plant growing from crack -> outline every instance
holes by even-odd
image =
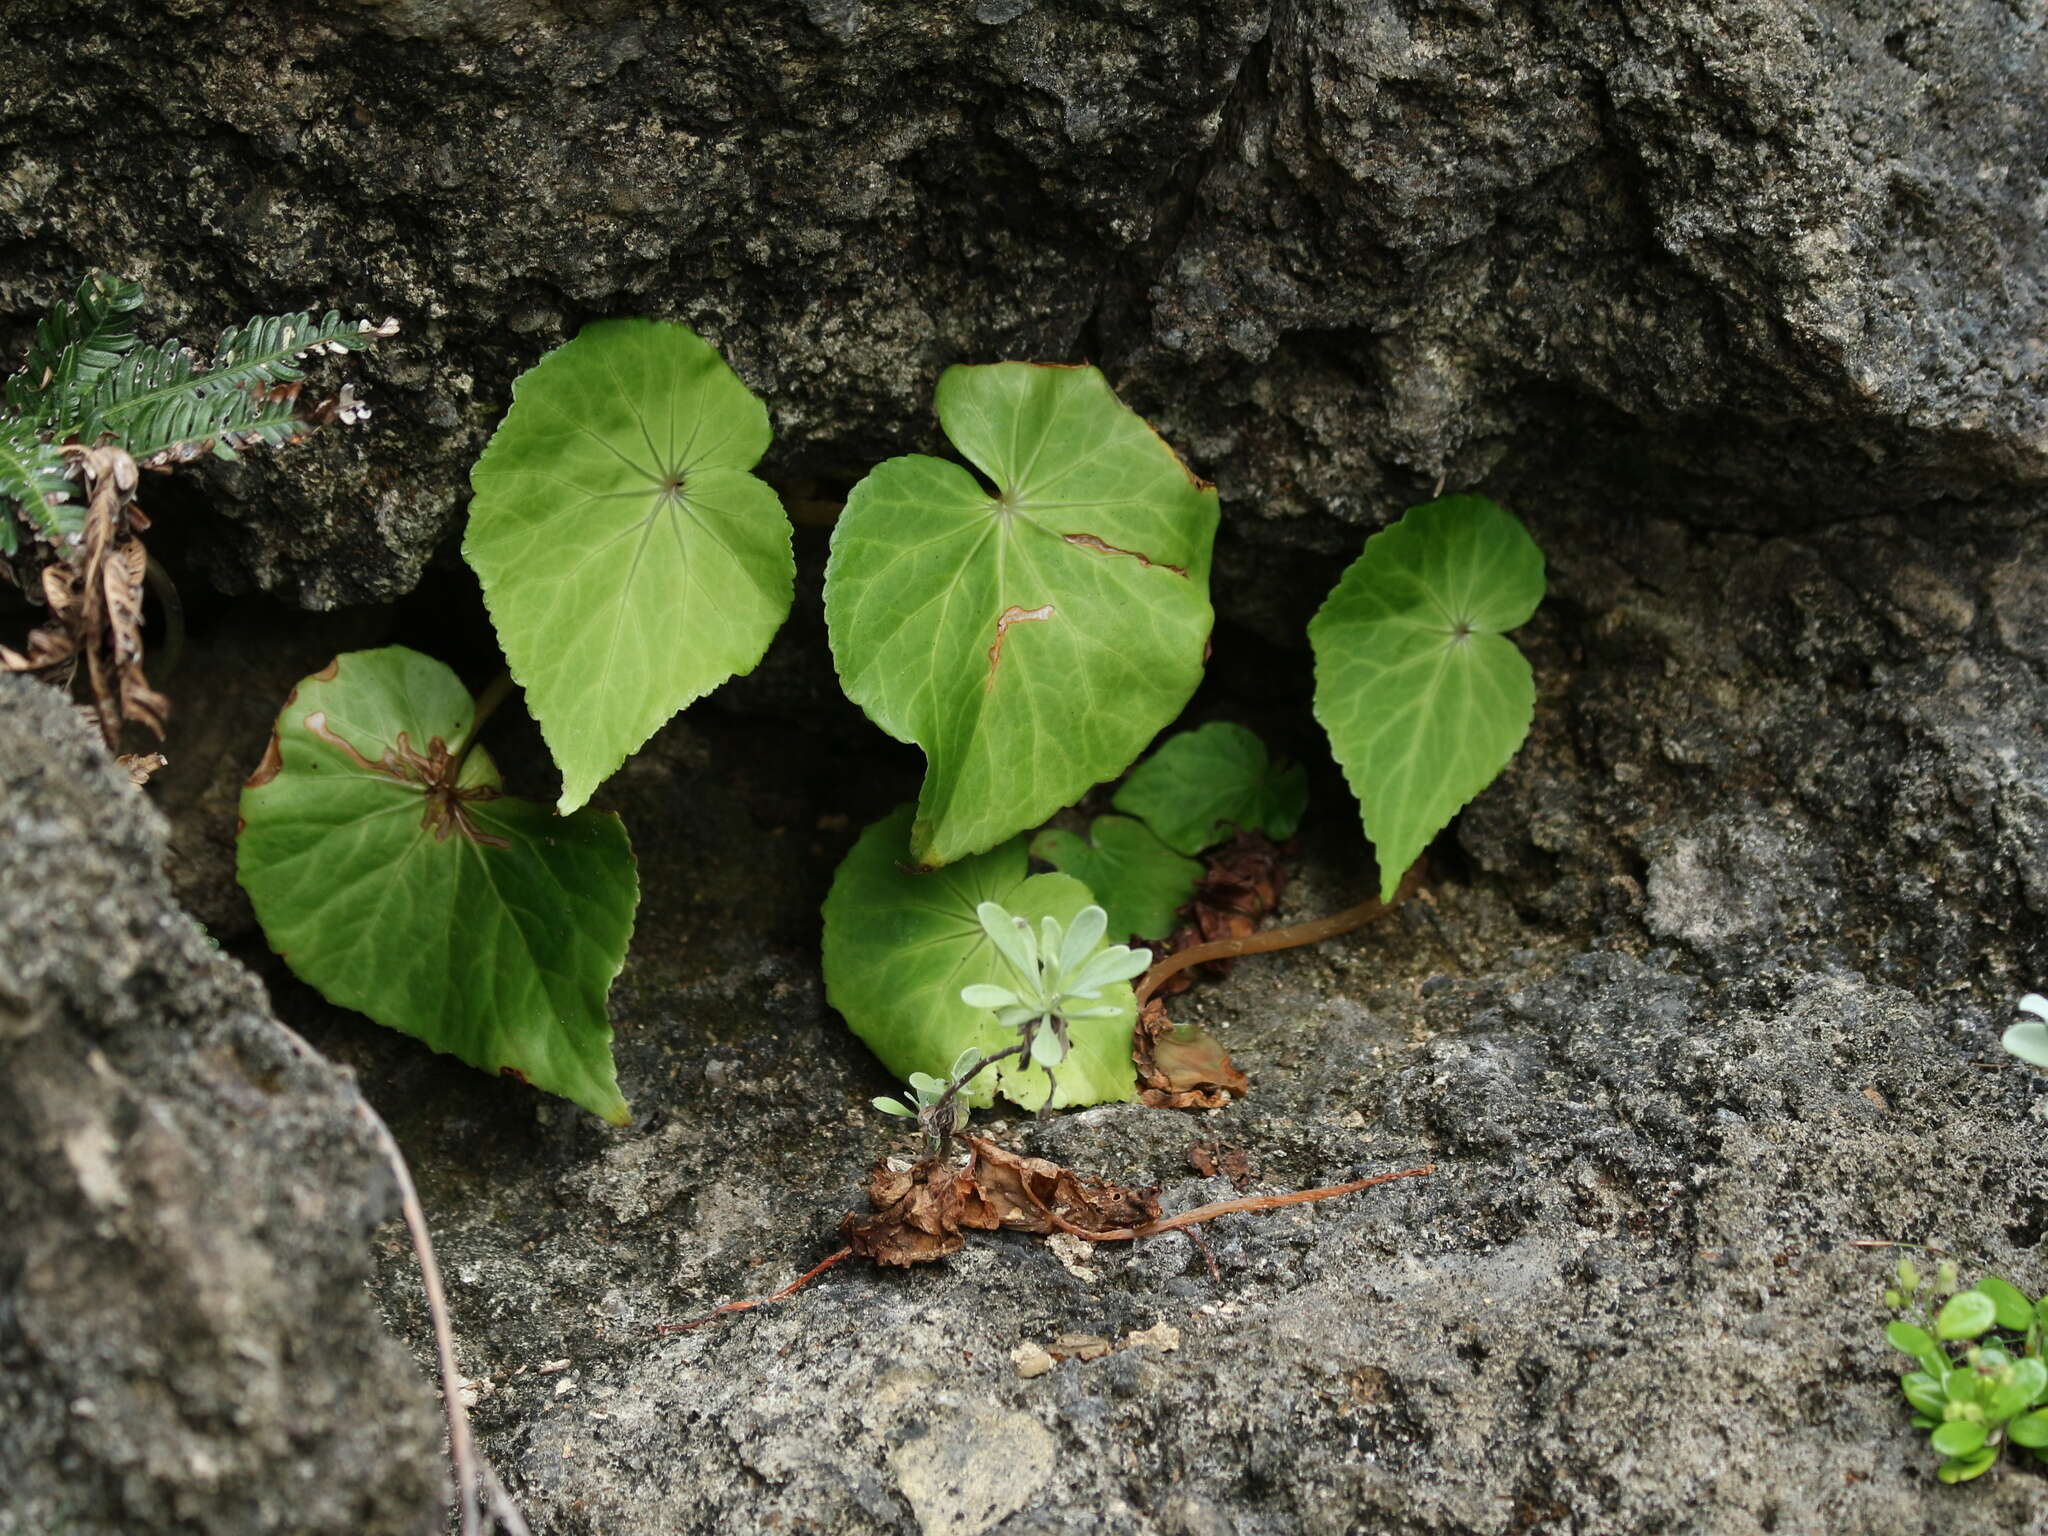
[[[0,670],[31,674],[68,688],[82,670],[104,741],[117,752],[124,724],[135,722],[162,739],[170,702],[150,686],[143,670],[143,590],[150,580],[175,615],[175,592],[151,567],[139,535],[150,526],[138,502],[141,469],[162,469],[209,456],[231,460],[253,447],[285,447],[323,423],[358,424],[370,415],[348,384],[332,395],[305,397],[305,363],[358,351],[397,332],[396,320],[345,319],[338,311],[258,317],[223,332],[208,358],[176,339],[144,346],[133,325],[145,295],[138,283],[95,270],[41,318],[21,368],[0,387],[0,570],[47,607],[51,620],[30,633],[24,652],[0,646]],[[122,758],[139,784],[162,758]]]
[[[1886,1326],[1887,1339],[1919,1367],[1900,1376],[1901,1391],[1914,1412],[1914,1426],[1928,1431],[1930,1447],[1944,1457],[1936,1475],[1946,1484],[1970,1480],[1991,1469],[2008,1443],[2048,1460],[2048,1363],[2043,1357],[2044,1330],[2048,1330],[2048,1295],[2033,1300],[2004,1278],[1987,1274],[1968,1289],[1959,1289],[1955,1263],[1943,1259],[1932,1279],[1922,1276],[1910,1258],[1902,1258],[1883,1300],[1899,1316]]]
[[[977,902],[1060,890],[1109,910],[1117,937],[1162,938],[1203,875],[1192,856],[1234,829],[1290,836],[1301,817],[1306,783],[1243,728],[1220,722],[1171,738],[1114,793],[1115,814],[1097,817],[1083,835],[1061,826],[986,847],[938,868],[961,820],[1013,833],[1049,761],[1059,762],[1080,686],[1075,670],[1007,678],[1002,667],[1027,655],[1001,618],[1048,587],[1023,588],[1000,562],[994,570],[1012,584],[992,591],[979,564],[987,546],[1014,537],[1060,561],[1099,555],[1104,539],[1016,528],[1010,520],[1041,502],[995,470],[973,505],[958,479],[901,459],[879,489],[898,566],[958,543],[938,586],[840,594],[841,612],[873,605],[903,632],[929,607],[945,607],[898,659],[898,691],[946,727],[922,742],[933,762],[920,808],[877,822],[846,857],[824,909],[827,997],[893,1071],[934,1080],[964,1047],[991,1052],[999,1029],[990,1007],[963,1006],[937,978],[996,966],[999,958],[972,916]],[[1421,506],[1370,539],[1309,626],[1317,666],[1316,711],[1355,792],[1380,868],[1375,896],[1331,917],[1187,946],[1155,963],[1130,999],[1134,1014],[1175,974],[1199,964],[1325,940],[1375,920],[1422,884],[1421,851],[1505,766],[1529,731],[1535,695],[1530,665],[1505,635],[1528,618],[1543,595],[1543,558],[1518,520],[1485,498],[1457,495]],[[1026,407],[1048,382],[1003,376],[981,398],[941,387],[941,414],[969,415],[968,443],[1020,441],[1008,455],[1067,491],[1061,509],[1114,518],[1126,510],[1113,484],[1098,486],[1061,457],[1072,446]],[[998,1090],[1026,1108],[1130,1098],[1134,1092],[1119,1027],[1086,1032],[1087,1071],[1071,1061],[1046,1091],[1015,1066],[964,1093],[979,1107]],[[945,655],[954,598],[981,614],[997,641],[948,667]],[[1189,594],[1149,558],[1108,568],[1185,599]],[[852,580],[839,552],[868,536],[842,522],[828,579],[828,619],[835,609],[831,582]],[[1120,633],[1121,659],[1151,663],[1144,629]],[[987,806],[948,787],[963,778],[1004,788]],[[1130,765],[1098,755],[1064,792]],[[1050,608],[1096,622],[1084,596],[1062,596]],[[1026,850],[1061,874],[1029,876]],[[951,687],[968,701],[948,711],[933,703]],[[955,502],[917,488],[940,482],[960,491]],[[1023,717],[988,727],[1009,698]],[[1006,746],[998,754],[978,737],[985,726]],[[1043,414],[1070,424],[1079,405]],[[865,504],[857,487],[847,517]]]
[[[1103,942],[1108,919],[1102,906],[1086,905],[1064,929],[1059,919],[1045,915],[1037,926],[990,900],[977,904],[976,919],[1009,970],[1008,985],[978,981],[960,989],[959,1000],[970,1009],[992,1011],[999,1028],[1016,1031],[1017,1041],[990,1054],[973,1045],[960,1052],[944,1081],[919,1071],[909,1074],[910,1100],[875,1098],[874,1106],[892,1115],[917,1119],[926,1136],[927,1157],[942,1157],[968,1115],[960,1096],[979,1073],[1014,1057],[1044,1070],[1047,1102],[1057,1086],[1053,1073],[1070,1052],[1072,1023],[1126,1017],[1126,1009],[1099,1001],[1106,987],[1138,975],[1150,961],[1145,952]]]
[[[475,491],[463,553],[478,575],[510,668],[477,700],[445,665],[402,647],[342,656],[295,688],[243,796],[237,871],[273,947],[325,996],[475,1065],[563,1095],[616,1124],[629,1118],[611,1054],[606,996],[624,961],[639,893],[633,856],[619,818],[585,805],[594,789],[678,709],[759,660],[789,607],[793,578],[790,528],[774,492],[750,472],[770,441],[766,409],[693,331],[651,320],[595,323],[516,382],[512,408],[471,473]],[[557,814],[509,793],[477,733],[517,681],[563,776]]]

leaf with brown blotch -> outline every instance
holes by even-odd
[[[1167,1018],[1159,997],[1148,999],[1134,1034],[1133,1056],[1142,1090],[1139,1100],[1149,1106],[1180,1109],[1217,1108],[1249,1092],[1249,1080],[1233,1063],[1219,1041],[1197,1025],[1175,1025]]]

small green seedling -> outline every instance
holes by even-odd
[[[1044,916],[1035,934],[1030,919],[1013,914],[994,902],[981,902],[975,910],[978,921],[1011,970],[1010,985],[977,982],[961,989],[961,1000],[969,1006],[994,1011],[998,1025],[1020,1033],[1020,1053],[1050,1074],[1068,1055],[1070,1022],[1117,1018],[1125,1011],[1114,1003],[1097,1004],[1108,985],[1132,980],[1150,965],[1150,954],[1120,945],[1103,946],[1108,916],[1098,904],[1084,907],[1064,930],[1058,917]]]
[[[2048,999],[2037,993],[2030,993],[2019,1000],[2016,1007],[2034,1017],[2008,1027],[2002,1037],[2001,1044],[2006,1051],[2033,1066],[2048,1068]]]
[[[919,1071],[910,1073],[907,1082],[909,1093],[903,1099],[879,1096],[870,1101],[875,1109],[892,1116],[917,1120],[927,1136],[928,1155],[937,1156],[967,1121],[970,1108],[958,1098],[962,1087],[979,1071],[987,1059],[977,1047],[968,1047],[956,1057],[945,1079]]]
[[[605,998],[624,961],[639,890],[632,855],[618,818],[583,809],[593,789],[677,709],[758,661],[791,604],[791,530],[773,491],[749,472],[770,439],[765,408],[687,327],[640,320],[595,323],[519,379],[511,411],[479,461],[465,554],[477,571],[512,672],[478,704],[444,665],[400,648],[343,657],[299,685],[278,720],[270,751],[244,791],[238,872],[273,948],[325,996],[474,1064],[565,1096],[617,1124],[629,1118],[612,1063]],[[507,795],[474,734],[516,677],[563,775],[558,816]]]
[[[960,1096],[973,1107],[987,1107],[998,1092],[1028,1110],[1123,1101],[1136,1096],[1130,1044],[1137,1011],[1131,989],[1120,981],[1103,983],[1105,996],[1077,1014],[1066,1012],[1065,1054],[1049,1072],[1019,1051],[1020,1035],[996,1010],[1033,1009],[1032,1018],[1062,1011],[1047,998],[1071,997],[1091,961],[1123,949],[1104,945],[1098,919],[1081,922],[1084,909],[1096,906],[1086,885],[1062,873],[1030,874],[1024,836],[932,872],[919,871],[903,861],[915,808],[906,805],[865,831],[842,863],[824,905],[823,965],[828,1001],[898,1078],[941,1074],[970,1046],[989,1060]],[[1045,958],[1040,936],[1026,952],[1007,930],[992,933],[981,915],[988,906],[1035,924],[1054,919],[1061,934],[1051,954],[1055,963],[1077,953],[1080,967],[1027,981],[1017,956]],[[1140,963],[1131,951],[1122,951],[1117,967]],[[963,1000],[963,989],[977,999],[1003,994],[1005,1002]],[[1082,954],[1079,936],[1095,934]]]
[[[2048,1457],[2048,1363],[2043,1360],[2044,1326],[2048,1326],[2048,1295],[2034,1301],[2005,1279],[1989,1274],[1968,1289],[1958,1289],[1956,1265],[1944,1259],[1930,1284],[1908,1257],[1899,1260],[1896,1285],[1885,1292],[1885,1305],[1901,1315],[1886,1327],[1888,1341],[1919,1364],[1899,1378],[1902,1392],[1914,1412],[1914,1425],[1929,1432],[1929,1445],[1944,1457],[1936,1475],[1947,1484],[1973,1479],[1993,1467],[2007,1442]]]
[[[1505,634],[1529,620],[1544,594],[1544,558],[1517,518],[1494,503],[1477,496],[1451,496],[1410,510],[1400,521],[1372,536],[1313,619],[1308,632],[1316,660],[1315,711],[1358,802],[1379,866],[1381,900],[1391,899],[1405,872],[1457,812],[1493,781],[1524,741],[1533,717],[1534,683],[1528,662]]]

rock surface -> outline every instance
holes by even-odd
[[[397,313],[408,330],[371,365],[383,428],[303,452],[288,476],[250,465],[213,474],[215,575],[324,607],[408,590],[462,505],[466,468],[507,403],[511,377],[590,317],[652,313],[697,325],[772,406],[775,473],[848,482],[886,453],[936,445],[928,404],[937,372],[955,361],[1091,359],[1220,486],[1237,529],[1224,566],[1285,601],[1276,537],[1328,557],[1339,522],[1375,524],[1443,478],[1525,500],[1567,464],[1599,463],[1609,493],[1776,498],[1727,513],[1767,527],[2048,479],[2048,119],[2032,108],[2048,70],[2048,29],[2035,11],[1989,0],[1932,8],[1845,0],[1661,0],[1639,7],[1286,0],[984,0],[974,6],[763,0],[704,8],[560,0],[352,0],[296,11],[250,0],[11,0],[0,29],[0,311],[25,324],[82,265],[116,264],[149,284],[156,323],[189,333],[302,301]]]
[[[278,1026],[256,981],[171,904],[161,872],[164,826],[54,692],[16,677],[0,677],[0,1166],[0,1532],[8,1536],[309,1533],[355,1536],[424,1536],[440,1526],[436,1415],[425,1380],[383,1328],[362,1287],[371,1267],[368,1234],[396,1205],[388,1174],[353,1107],[361,1102],[349,1080]]]
[[[889,1085],[821,999],[812,913],[851,837],[915,784],[915,766],[848,714],[785,709],[786,681],[829,666],[812,628],[784,639],[766,677],[739,681],[660,735],[603,793],[633,831],[646,895],[615,1006],[622,1080],[638,1119],[624,1132],[337,1015],[271,965],[279,1007],[367,1080],[413,1155],[438,1232],[484,1440],[540,1528],[570,1536],[742,1530],[1177,1533],[1853,1530],[1895,1536],[1952,1526],[2048,1532],[2036,1468],[1947,1489],[1899,1403],[1879,1298],[1897,1251],[1858,1242],[1929,1242],[2039,1290],[2048,1211],[2047,1082],[1996,1049],[2012,997],[2048,976],[2048,903],[2032,855],[2048,836],[2048,690],[2040,676],[2048,521],[2023,504],[1766,537],[1657,520],[1620,539],[1568,501],[1524,508],[1552,563],[1552,595],[1524,637],[1543,691],[1529,747],[1441,850],[1433,899],[1347,940],[1247,964],[1179,1005],[1221,1035],[1255,1082],[1250,1098],[1206,1116],[1124,1106],[990,1128],[1005,1142],[1129,1183],[1159,1182],[1169,1211],[1235,1193],[1189,1166],[1195,1141],[1243,1149],[1262,1193],[1432,1162],[1436,1173],[1345,1200],[1078,1255],[1007,1235],[910,1274],[838,1269],[794,1301],[668,1337],[654,1326],[781,1285],[825,1254],[872,1157],[905,1145],[865,1101]],[[1303,668],[1226,629],[1196,716],[1238,718],[1315,761]],[[1348,905],[1367,878],[1348,799],[1323,762],[1290,917]],[[277,629],[269,650],[231,623],[198,639],[201,674],[317,667],[326,637]],[[1075,1332],[1118,1343],[1166,1322],[1179,1348],[1126,1347],[1026,1377],[1013,1360]],[[424,1337],[409,1263],[390,1253],[382,1292],[405,1328]],[[180,719],[203,742],[218,711],[258,711],[225,689]],[[544,766],[515,722],[499,759],[517,779]],[[442,617],[427,603],[382,637],[415,641]]]
[[[1116,0],[647,7],[606,0],[349,0],[307,14],[213,0],[12,0],[0,21],[0,311],[25,322],[78,264],[118,258],[179,328],[323,295],[409,324],[373,362],[379,426],[212,477],[175,553],[220,580],[315,607],[420,594],[352,617],[195,604],[167,778],[178,895],[269,979],[279,1012],[360,1073],[420,1169],[487,1447],[549,1536],[776,1532],[1291,1534],[2048,1530],[2038,1466],[1946,1489],[1899,1401],[1878,1298],[1896,1254],[1858,1242],[1925,1242],[2048,1291],[2048,1083],[1996,1049],[2013,997],[2048,981],[2048,234],[2044,24],[2016,6],[1657,0],[1633,7]],[[718,343],[775,414],[772,474],[843,487],[883,453],[937,446],[926,403],[942,366],[997,356],[1092,357],[1225,494],[1216,657],[1192,718],[1239,718],[1316,766],[1316,804],[1287,916],[1348,906],[1367,877],[1353,814],[1310,721],[1299,627],[1360,535],[1442,478],[1511,501],[1549,556],[1552,595],[1524,636],[1542,692],[1529,746],[1438,850],[1431,899],[1347,940],[1245,966],[1180,1005],[1226,1039],[1254,1093],[1203,1117],[1128,1106],[988,1128],[1014,1145],[1162,1193],[1170,1211],[1234,1192],[1188,1164],[1193,1141],[1241,1147],[1263,1192],[1432,1161],[1429,1178],[1089,1254],[1006,1235],[909,1274],[837,1270],[794,1301],[666,1337],[654,1325],[776,1287],[818,1260],[893,1128],[865,1106],[889,1084],[821,999],[815,907],[857,830],[914,792],[917,766],[837,698],[815,611],[823,529],[799,530],[799,613],[762,668],[665,730],[603,793],[634,835],[645,898],[614,1012],[633,1126],[621,1132],[330,1011],[268,958],[229,879],[235,791],[286,688],[341,647],[404,639],[486,677],[496,664],[473,592],[433,564],[514,374],[586,319],[622,312],[684,318]],[[377,1493],[410,1510],[430,1484],[418,1387],[404,1417],[361,1411],[337,1466],[405,1449]],[[377,1285],[415,1346],[426,1337],[409,1263],[393,1240]],[[1026,1374],[1060,1334],[1165,1339]],[[67,1388],[11,1376],[33,1435],[55,1436]],[[546,765],[513,719],[498,761],[543,792]],[[364,1394],[360,1338],[305,1390]],[[220,987],[218,961],[189,949],[164,985]]]

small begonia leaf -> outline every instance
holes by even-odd
[[[1524,741],[1533,718],[1534,686],[1530,665],[1506,635],[1531,617],[1544,593],[1544,558],[1517,518],[1486,498],[1454,495],[1410,510],[1401,520],[1370,537],[1308,627],[1316,671],[1314,708],[1359,805],[1379,865],[1381,900],[1391,900],[1406,870],[1459,810],[1491,783]]]
[[[1190,856],[1232,836],[1237,829],[1255,829],[1280,842],[1292,836],[1307,805],[1306,771],[1299,765],[1275,765],[1260,737],[1239,724],[1218,721],[1170,737],[1130,773],[1113,798],[1115,809],[1141,819],[1169,848]]]
[[[929,764],[907,855],[929,867],[992,848],[1120,773],[1180,710],[1198,683],[1212,620],[1207,581],[1218,507],[1214,489],[1195,477],[1156,433],[1117,399],[1096,369],[1004,363],[947,369],[935,393],[936,412],[948,438],[989,484],[961,465],[917,454],[885,461],[854,488],[834,529],[824,596],[831,646],[844,690],[888,734],[923,748]]]
[[[1032,840],[1030,854],[1087,884],[1108,915],[1110,936],[1120,942],[1134,935],[1146,939],[1163,939],[1172,929],[1176,911],[1190,899],[1203,871],[1201,863],[1172,851],[1138,820],[1121,816],[1101,816],[1092,821],[1086,837],[1061,828],[1046,828]]]
[[[564,778],[558,810],[573,811],[671,716],[730,677],[753,670],[791,607],[794,575],[791,528],[774,491],[750,472],[771,440],[766,410],[708,344],[683,325],[638,319],[598,321],[517,379],[512,407],[471,471],[474,498],[462,551],[479,578],[504,654]]]
[[[451,753],[469,732],[474,701],[447,666],[402,647],[343,655],[297,686],[278,718],[270,748],[242,793],[237,873],[269,941],[295,973],[330,999],[489,1072],[516,1076],[621,1125],[629,1118],[612,1063],[606,996],[627,952],[638,892],[632,852],[618,817],[586,810],[564,819],[531,802],[503,795],[496,767],[480,747],[467,754],[452,792],[443,787]]]
[[[899,1078],[918,1072],[944,1073],[970,1045],[988,1056],[1015,1044],[1018,1036],[991,1013],[961,1000],[963,987],[1015,985],[1016,973],[998,951],[976,913],[980,903],[991,902],[1034,922],[1049,915],[1068,925],[1093,899],[1086,886],[1064,874],[1030,875],[1023,837],[929,873],[907,867],[914,809],[907,805],[867,829],[842,863],[824,905],[823,965],[828,1001]],[[1128,983],[1114,983],[1101,992],[1110,1015],[1071,1023],[1071,1050],[1054,1071],[1053,1107],[1129,1100],[1136,1092],[1131,1050],[1136,1005]],[[1048,1097],[1045,1071],[1013,1056],[976,1076],[961,1097],[978,1108],[989,1105],[997,1091],[1026,1109],[1038,1109]]]

